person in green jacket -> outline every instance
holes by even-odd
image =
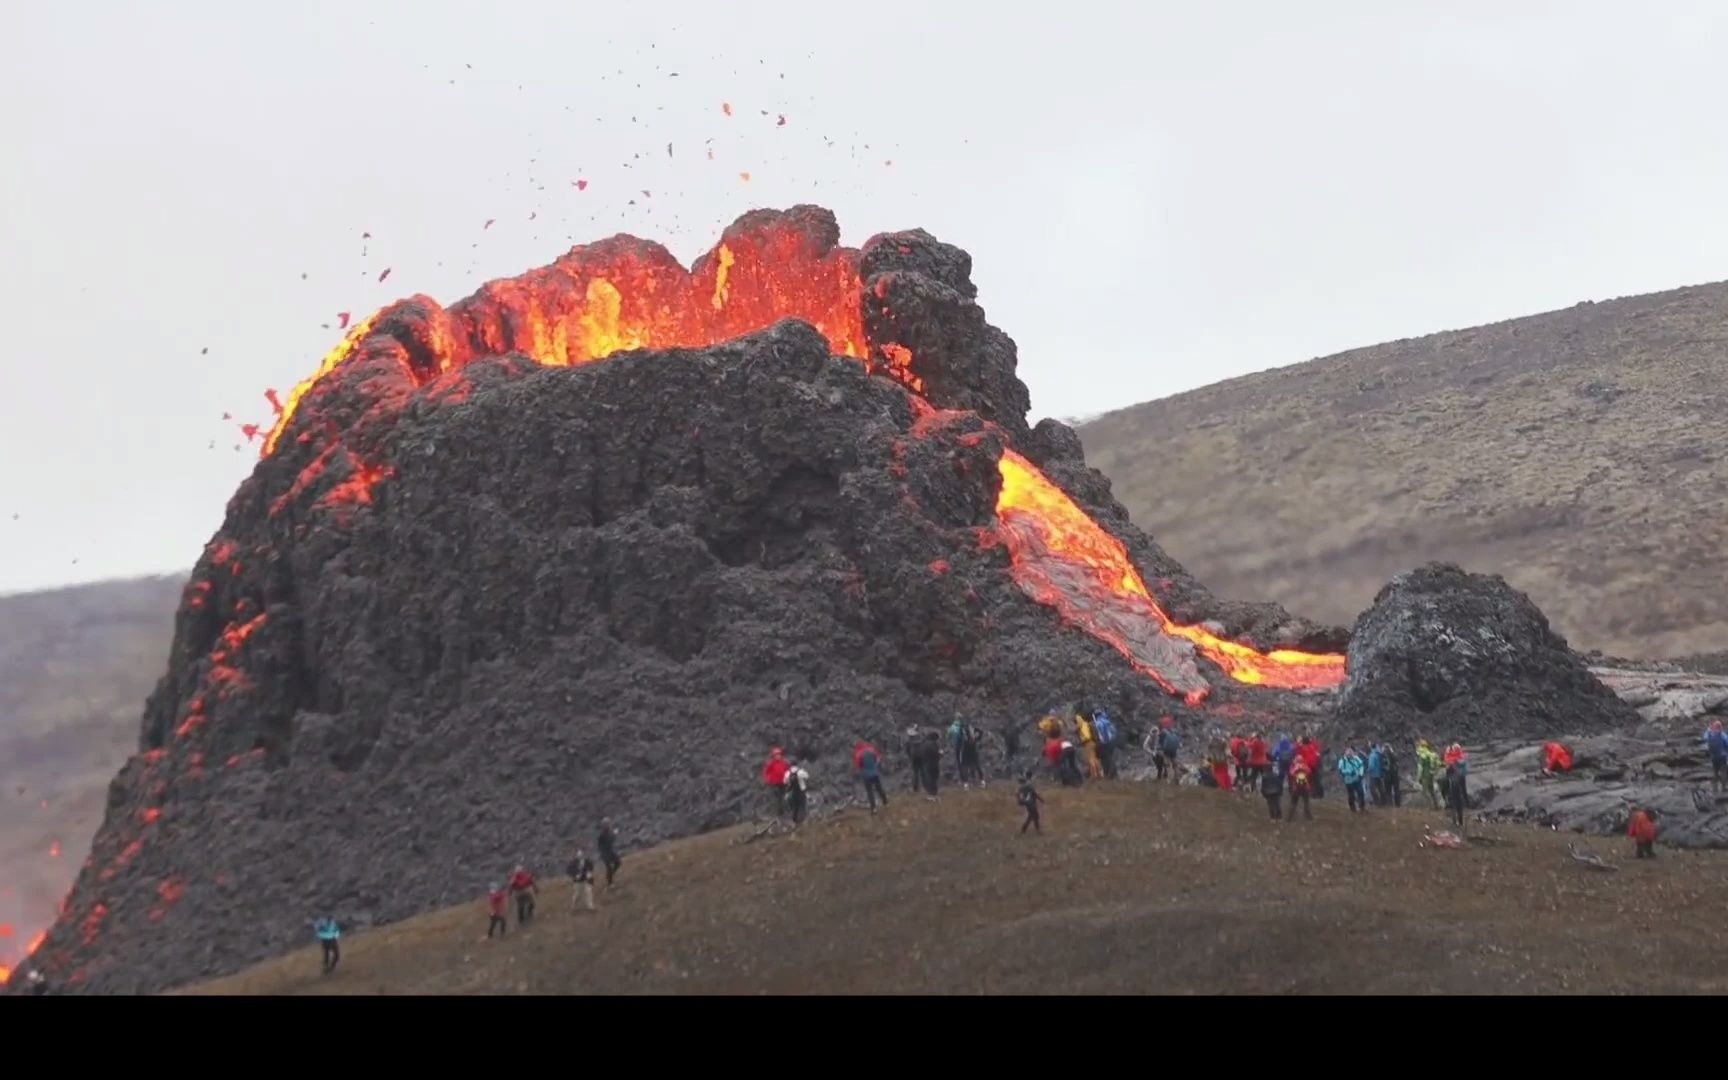
[[[1431,746],[1426,739],[1418,739],[1416,747],[1417,769],[1417,777],[1420,788],[1430,798],[1433,808],[1440,809],[1440,802],[1436,789],[1436,783],[1441,764],[1441,757]]]

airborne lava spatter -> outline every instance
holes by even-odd
[[[359,322],[280,406],[276,425],[264,440],[263,456],[274,454],[309,396],[347,361],[367,362],[375,372],[366,384],[381,408],[399,390],[402,397],[480,359],[518,353],[546,366],[577,366],[630,350],[702,347],[743,336],[791,316],[811,323],[827,338],[835,355],[854,358],[905,386],[927,410],[911,350],[898,342],[866,340],[859,250],[845,248],[797,210],[784,214],[757,212],[741,218],[688,271],[661,246],[622,236],[576,248],[547,267],[493,282],[447,309],[421,295],[386,308]],[[1193,705],[1211,690],[1193,658],[1196,651],[1241,683],[1281,688],[1327,687],[1343,681],[1345,657],[1279,650],[1267,653],[1172,620],[1147,589],[1124,547],[1029,461],[1009,450],[999,464],[1003,480],[997,515],[1015,579],[1030,596],[1121,653],[1135,668]],[[278,513],[317,480],[340,448],[353,465],[350,478],[322,496],[318,504],[368,503],[375,486],[390,475],[388,468],[359,460],[339,436],[327,435],[294,484],[271,508]],[[297,440],[320,440],[310,427]]]

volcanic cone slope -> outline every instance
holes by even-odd
[[[1348,678],[1337,702],[1338,733],[1397,739],[1400,745],[1420,736],[1466,740],[1533,739],[1629,728],[1638,723],[1637,713],[1594,676],[1529,598],[1499,577],[1468,573],[1450,564],[1430,564],[1394,577],[1357,621],[1348,648]]]
[[[1150,672],[1241,693],[1188,638],[1147,631],[1144,596],[1089,623],[1086,601],[1110,602],[1076,557],[1038,578],[1041,589],[1093,589],[1064,609],[1025,584],[1023,564],[1067,543],[1051,533],[1034,552],[1013,546],[1038,526],[1033,505],[1004,529],[996,507],[1008,460],[1023,480],[1059,484],[1078,518],[1105,526],[1084,553],[1130,554],[1167,614],[1266,650],[1341,648],[1344,632],[1303,622],[1270,605],[1220,605],[1130,524],[1066,427],[1047,421],[1029,429],[1012,340],[983,320],[964,253],[918,232],[888,234],[851,253],[825,210],[749,214],[688,274],[660,249],[626,237],[607,241],[446,309],[419,297],[380,312],[289,399],[283,423],[198,564],[179,611],[168,672],[145,708],[140,752],[116,777],[93,852],[39,958],[62,986],[99,991],[148,991],[230,971],[305,940],[313,918],[330,913],[352,930],[476,896],[517,861],[553,873],[607,813],[632,845],[727,825],[759,811],[761,755],[773,744],[808,764],[819,793],[842,794],[854,740],[868,737],[892,757],[905,727],[967,719],[999,731],[1061,701],[1094,700],[1131,724],[1183,706]],[[813,265],[857,314],[774,280],[762,254]],[[657,275],[631,292],[595,271],[599,257]],[[795,319],[766,302],[731,323],[730,311],[795,294]],[[1304,653],[1265,669],[1302,678]]]

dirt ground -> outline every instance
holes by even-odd
[[[598,913],[572,914],[568,882],[544,869],[538,919],[500,941],[486,941],[482,881],[473,904],[346,936],[338,973],[321,978],[317,946],[184,992],[217,994],[1034,993],[1696,993],[1728,990],[1728,932],[1719,916],[1728,897],[1728,855],[1660,850],[1655,861],[1634,861],[1625,839],[1581,838],[1527,827],[1472,824],[1470,834],[1486,842],[1463,850],[1419,846],[1426,830],[1446,827],[1439,813],[1409,808],[1351,817],[1338,791],[1317,805],[1313,822],[1271,823],[1262,798],[1118,781],[1071,792],[1046,785],[1045,834],[1020,836],[1012,785],[946,792],[937,805],[897,791],[890,809],[873,818],[858,810],[809,824],[795,836],[743,844],[737,828],[626,855],[617,888],[598,892]],[[1568,857],[1569,841],[1610,858],[1619,872],[1592,871]]]

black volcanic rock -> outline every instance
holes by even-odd
[[[1405,741],[1421,736],[1436,742],[1544,738],[1627,728],[1639,722],[1637,714],[1594,676],[1526,595],[1512,588],[1501,577],[1472,574],[1448,564],[1430,564],[1395,577],[1356,622],[1347,651],[1348,676],[1337,703],[1338,736],[1386,737]]]
[[[518,860],[551,874],[609,813],[630,846],[727,825],[758,812],[762,755],[777,744],[807,763],[821,795],[846,795],[854,739],[873,739],[900,775],[898,731],[962,717],[996,730],[1024,725],[1055,702],[1086,700],[1112,709],[1128,734],[1178,705],[1115,651],[1026,596],[994,531],[1000,457],[1011,442],[1119,538],[1172,611],[1229,625],[1263,646],[1343,638],[1269,606],[1220,605],[1130,523],[1065,427],[1028,428],[1013,341],[983,319],[964,253],[917,232],[876,237],[858,255],[861,316],[874,350],[891,343],[911,351],[909,372],[834,356],[824,335],[798,319],[707,348],[624,353],[577,367],[544,367],[489,342],[520,339],[535,307],[516,282],[495,283],[446,312],[420,297],[387,308],[348,358],[312,388],[276,446],[238,490],[186,588],[167,673],[144,709],[140,752],[115,779],[93,853],[37,960],[68,990],[144,992],[230,971],[309,940],[311,920],[328,912],[353,930],[471,899]],[[832,215],[803,207],[749,215],[726,234],[740,252],[767,249],[742,229],[796,227],[804,253],[838,274]],[[650,270],[662,297],[688,286],[663,248],[617,237],[590,250]],[[588,271],[579,265],[530,272],[551,300],[580,299]],[[449,363],[453,348],[478,349],[466,366]],[[1241,692],[1208,667],[1215,690]]]

